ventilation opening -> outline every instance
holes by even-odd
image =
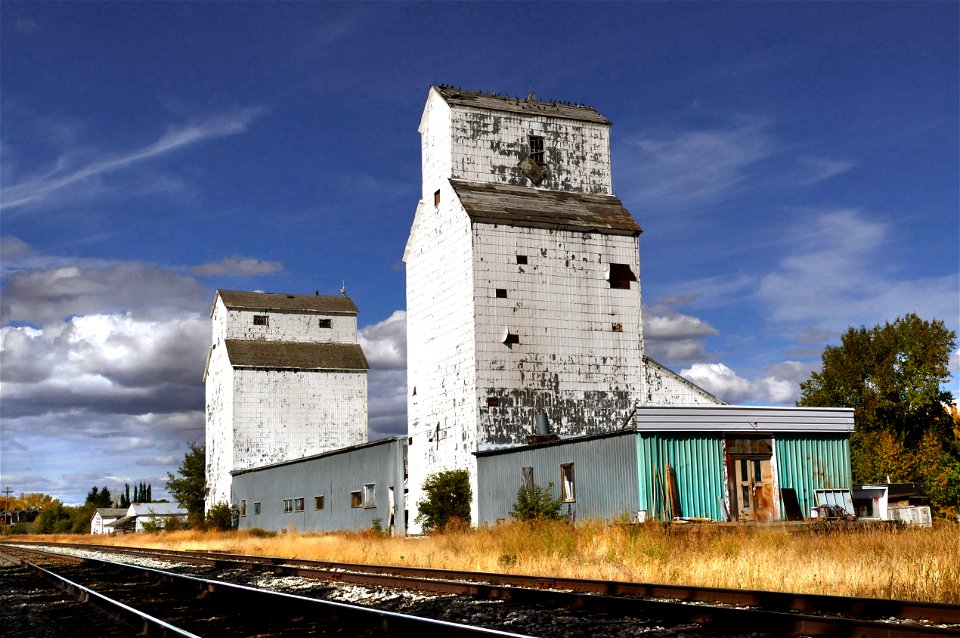
[[[528,264],[528,259],[526,255],[517,255],[516,258],[516,263],[519,265],[524,265]]]
[[[608,280],[612,289],[630,289],[632,281],[633,282],[638,280],[628,264],[615,264],[611,263],[609,266]]]
[[[505,289],[496,289],[496,293],[495,294],[496,298],[507,298],[507,290]]]

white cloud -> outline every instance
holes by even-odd
[[[372,369],[387,370],[406,369],[406,313],[402,310],[396,310],[388,318],[378,323],[369,325],[361,329],[359,333],[359,341],[362,348]]]
[[[742,377],[723,363],[696,363],[680,372],[682,376],[731,404],[768,404],[793,405],[800,397],[799,383],[808,377],[810,372],[809,366],[798,362],[789,361],[770,367],[764,377],[751,380]]]
[[[719,331],[708,323],[697,317],[679,313],[669,304],[665,303],[644,309],[644,345],[647,354],[657,360],[674,363],[687,363],[707,358],[705,338],[718,335]],[[690,299],[685,295],[681,295],[679,299]]]
[[[190,268],[190,272],[198,276],[222,276],[231,275],[250,276],[276,273],[283,270],[283,264],[275,261],[267,261],[254,258],[234,257],[227,257],[218,262],[205,263]]]
[[[3,189],[2,209],[8,212],[12,209],[39,205],[73,196],[79,196],[104,191],[106,187],[102,180],[106,177],[158,157],[169,154],[210,139],[234,135],[245,131],[254,120],[266,111],[261,107],[249,107],[217,115],[200,122],[177,127],[170,127],[157,141],[142,147],[118,153],[99,153],[89,157],[76,158],[69,154],[62,155],[49,167]]]

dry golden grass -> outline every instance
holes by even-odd
[[[782,527],[752,528],[709,525],[680,530],[656,525],[626,526],[586,523],[574,528],[561,523],[507,524],[476,530],[463,529],[423,538],[390,538],[371,533],[285,533],[273,536],[248,532],[206,532],[184,531],[134,535],[27,537],[31,540],[102,543],[185,550],[204,549],[251,554],[373,564],[385,564],[481,571],[495,571],[586,578],[696,585],[960,603],[960,525],[942,524],[930,529],[851,529],[826,533],[800,532]]]

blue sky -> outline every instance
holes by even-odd
[[[203,361],[210,338],[208,311],[215,288],[337,294],[343,282],[359,307],[362,342],[370,360],[370,437],[405,431],[404,245],[420,191],[419,119],[430,84],[447,83],[470,89],[590,104],[611,120],[614,190],[642,226],[640,257],[648,353],[731,403],[791,405],[823,350],[849,326],[881,324],[911,311],[958,329],[960,252],[957,3],[229,3],[6,2],[0,4],[0,230],[2,237],[2,413],[0,483],[18,492],[45,491],[69,503],[82,501],[90,487],[149,481],[159,495],[190,441],[203,440]],[[957,354],[950,388],[957,394]]]

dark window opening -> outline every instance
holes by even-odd
[[[505,336],[503,340],[503,344],[510,346],[515,344],[519,344],[519,336],[516,334],[508,332]]]
[[[283,499],[283,510],[286,514],[293,511],[293,499]]]
[[[496,289],[495,296],[496,294],[496,298],[507,298],[507,293],[506,289]]]
[[[615,332],[623,332],[623,327],[622,323],[613,323],[612,326],[612,331]]]
[[[246,500],[240,500],[239,509],[239,514],[242,518],[247,516],[247,507]]]
[[[529,138],[530,158],[535,162],[539,164],[544,164],[544,138],[541,136],[530,135]]]
[[[560,465],[561,493],[561,500],[565,502],[576,502],[575,489],[575,484],[574,463],[566,463]]]
[[[499,397],[488,397],[486,401],[488,407],[497,407],[500,405],[500,401]]]
[[[261,513],[261,503],[259,502],[254,502],[253,505],[253,514],[256,515],[260,515]]]
[[[332,320],[330,319],[325,319],[321,318],[320,320],[319,318],[319,327],[322,328],[332,328]]]
[[[434,196],[434,204],[435,206],[439,206],[440,200],[440,191],[439,189],[435,191]]]
[[[616,289],[630,289],[631,283],[638,280],[628,264],[615,264],[611,263],[609,266],[609,274],[608,278],[610,283],[610,287]]]
[[[268,315],[253,315],[253,325],[268,326]]]
[[[515,262],[519,265],[525,265],[528,263],[528,259],[526,255],[518,255],[516,256],[517,262]]]
[[[324,509],[324,495],[314,497],[315,506],[315,510],[320,510]]]
[[[303,496],[298,498],[294,499],[294,510],[298,512],[304,511],[304,500]]]
[[[363,506],[362,491],[351,491],[351,508],[359,508]]]

